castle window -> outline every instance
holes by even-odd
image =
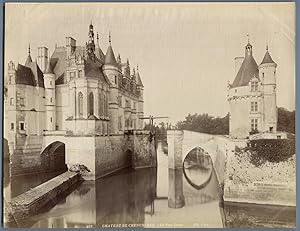
[[[50,121],[52,124],[52,117],[50,117]]]
[[[14,77],[10,75],[9,78],[9,84],[13,83],[12,82],[12,77]]]
[[[82,70],[79,70],[78,73],[78,77],[81,78],[82,76]]]
[[[133,109],[136,109],[136,102],[134,102],[133,107]]]
[[[121,132],[122,128],[122,116],[119,116],[118,119],[119,129]]]
[[[14,130],[14,123],[11,123],[10,129],[13,130]]]
[[[117,84],[117,76],[115,76],[115,84]]]
[[[258,102],[251,102],[251,112],[257,112],[258,110]]]
[[[258,119],[251,119],[251,130],[254,131],[258,130]]]
[[[257,81],[253,81],[252,83],[251,81],[251,92],[259,91],[258,90],[258,82]]]
[[[129,101],[127,99],[125,102],[126,108],[127,108],[131,107],[129,105]]]
[[[50,81],[50,86],[52,86],[52,81]]]
[[[52,98],[50,98],[50,102],[52,103]]]
[[[20,98],[19,102],[20,100],[20,105],[23,106],[24,106],[24,98]]]
[[[89,95],[89,115],[93,115],[94,113],[94,97],[92,91]]]
[[[70,72],[70,77],[71,79],[75,77],[75,72]]]
[[[79,117],[82,118],[83,116],[83,94],[80,92],[79,91],[78,98],[78,109]]]
[[[10,105],[13,106],[14,105],[13,98],[10,98]]]
[[[25,123],[24,122],[20,122],[20,130],[23,131],[25,130]]]

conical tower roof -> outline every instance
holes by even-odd
[[[105,61],[104,63],[108,65],[112,65],[117,66],[117,62],[112,48],[111,43],[111,35],[109,31],[109,46],[106,53],[105,57]]]
[[[111,45],[109,45],[109,46],[106,53],[105,58],[105,64],[112,65],[117,65],[117,61],[116,61],[114,53]]]
[[[248,85],[249,82],[253,76],[259,77],[258,76],[258,66],[252,55],[252,47],[251,44],[247,44],[246,47],[246,55],[244,60],[235,78],[231,87],[237,87],[244,86]],[[248,53],[247,50],[247,49],[251,49]]]
[[[265,55],[261,63],[262,64],[271,63],[275,63],[272,58],[268,50],[268,48],[267,46]]]

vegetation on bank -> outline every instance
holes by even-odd
[[[295,139],[265,139],[253,140],[249,140],[245,148],[241,148],[235,147],[235,154],[239,156],[248,155],[250,163],[257,167],[261,166],[267,162],[274,163],[278,163],[287,160],[295,154]]]

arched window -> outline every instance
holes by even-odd
[[[106,96],[104,92],[103,95],[103,101],[102,105],[103,109],[103,116],[106,116],[106,105],[105,107],[106,103]]]
[[[89,115],[94,115],[94,97],[92,91],[89,95]]]
[[[105,105],[105,116],[109,117],[108,116],[108,96],[109,95],[105,94],[105,100],[106,98]]]
[[[78,98],[78,109],[79,117],[82,118],[83,116],[83,94],[80,92],[79,91]]]
[[[103,94],[99,93],[99,102],[98,100],[99,104],[98,108],[99,112],[99,116],[102,116],[102,102],[103,98],[102,100],[102,95]]]

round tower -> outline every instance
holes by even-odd
[[[276,93],[276,71],[277,65],[273,60],[268,50],[268,46],[267,45],[265,55],[260,65],[259,66],[259,76],[262,83],[263,89],[262,88],[263,98],[263,130],[267,132],[275,133],[277,130],[277,116]]]
[[[44,74],[45,97],[46,101],[45,105],[46,107],[46,130],[56,130],[56,113],[55,84],[55,75],[53,71],[51,66],[50,59],[49,59],[46,70]]]
[[[138,106],[137,111],[137,117],[139,118],[144,117],[144,101],[143,96],[144,90],[144,86],[141,80],[140,74],[139,73],[139,69],[137,65],[136,78],[136,80],[137,88],[139,92]],[[138,129],[143,129],[143,121],[142,119],[138,119]]]
[[[109,46],[106,53],[105,57],[104,64],[102,67],[103,72],[108,79],[109,79],[110,85],[109,106],[110,128],[110,133],[113,134],[117,134],[119,130],[118,129],[118,82],[118,78],[121,73],[118,67],[118,64],[115,58],[115,57],[111,44],[111,37],[109,33]]]

